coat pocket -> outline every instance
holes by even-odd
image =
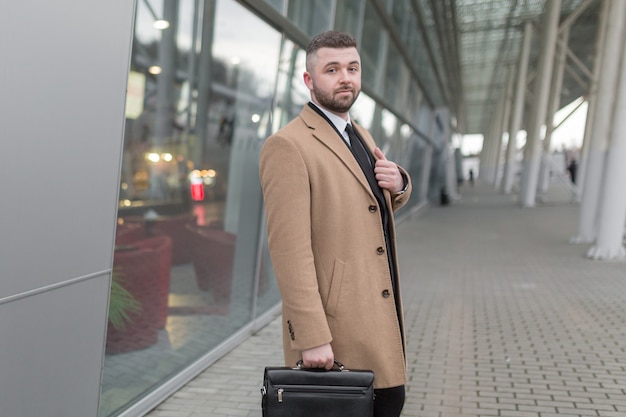
[[[334,263],[330,284],[326,304],[326,314],[330,316],[334,316],[338,308],[344,274],[345,265],[343,261],[336,259]]]

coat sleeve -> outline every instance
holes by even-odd
[[[266,212],[269,250],[283,302],[283,321],[288,324],[291,349],[300,351],[332,342],[332,338],[320,296],[311,242],[311,199],[309,175],[303,156],[294,144],[286,138],[275,135],[268,139],[261,150],[260,165],[260,176]]]

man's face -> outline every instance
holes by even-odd
[[[319,105],[340,116],[345,116],[359,95],[361,88],[361,72],[360,57],[356,48],[343,48],[339,49],[329,48],[320,48],[310,60],[309,70],[304,73],[304,82],[311,92],[312,101]]]

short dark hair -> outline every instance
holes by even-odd
[[[306,47],[306,55],[307,67],[308,69],[310,57],[321,48],[333,48],[337,49],[354,47],[357,48],[357,40],[353,35],[345,32],[331,31],[326,31],[314,36]]]
[[[307,46],[306,51],[307,56],[315,52],[319,49],[324,47],[331,48],[344,48],[357,47],[357,41],[355,37],[349,33],[333,31],[327,31],[319,34],[312,38]]]

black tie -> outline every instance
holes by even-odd
[[[371,171],[372,165],[371,161],[365,149],[363,144],[356,134],[352,126],[348,123],[345,129],[348,135],[353,153],[359,164],[365,173]]]
[[[374,171],[373,163],[362,141],[355,131],[351,124],[346,124],[346,130],[350,140],[352,152],[366,177],[369,184],[381,207],[385,205],[384,197],[382,191],[377,182]]]

